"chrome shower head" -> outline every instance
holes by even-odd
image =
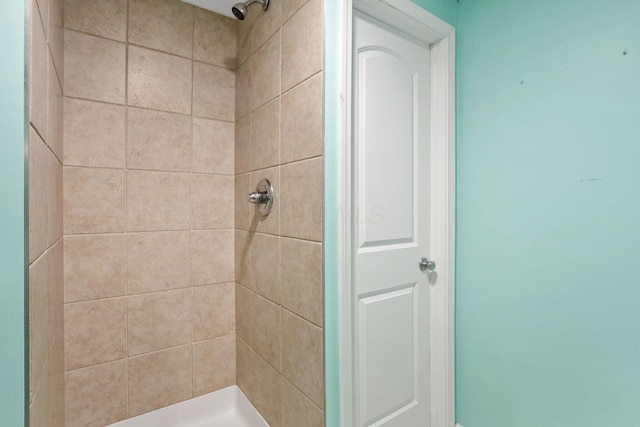
[[[237,19],[242,20],[246,19],[248,5],[249,6],[254,3],[258,3],[262,5],[265,12],[268,8],[269,4],[269,0],[249,0],[243,3],[239,3],[235,4],[232,8],[232,12]]]

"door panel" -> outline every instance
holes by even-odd
[[[429,287],[427,274],[419,269],[418,260],[429,253],[429,139],[429,48],[416,43],[398,31],[354,10],[353,33],[353,184],[354,215],[353,234],[353,318],[354,426],[414,427],[429,425]]]

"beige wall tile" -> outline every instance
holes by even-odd
[[[64,98],[64,164],[70,166],[125,168],[125,144],[126,140],[125,127],[125,107],[121,106],[70,98]]]
[[[281,302],[284,307],[321,327],[323,323],[322,250],[322,244],[299,240],[282,238],[280,242],[282,254],[281,259]]]
[[[192,174],[192,204],[191,219],[192,229],[210,229],[223,228],[232,229],[234,225],[234,177],[230,175],[208,175]]]
[[[67,96],[119,104],[124,104],[125,98],[125,61],[126,49],[123,43],[112,41],[73,31],[65,30],[64,43],[65,48],[64,55],[64,94]]]
[[[324,408],[323,336],[322,329],[283,309],[282,315],[283,325],[283,373],[285,377],[315,403],[319,408]]]
[[[272,185],[274,190],[274,200],[271,212],[267,217],[261,216],[257,211],[254,206],[250,206],[251,224],[250,230],[268,234],[280,234],[280,208],[281,204],[280,171],[280,167],[275,167],[256,171],[251,173],[250,184],[251,191],[255,191],[256,186],[262,178],[268,179]]]
[[[45,373],[37,388],[34,392],[30,400],[29,411],[29,427],[47,427],[51,419],[51,414],[49,411],[49,404],[51,389],[50,379],[48,373],[48,364],[46,364],[44,368]]]
[[[256,109],[280,95],[281,57],[281,32],[277,31],[261,48],[257,50],[252,60],[251,83],[251,103],[252,111]]]
[[[46,185],[47,197],[47,246],[51,245],[62,236],[63,222],[63,168],[61,163],[50,150],[47,150],[46,176],[47,181]]]
[[[236,119],[243,118],[251,112],[251,81],[252,61],[245,61],[237,70],[236,75],[236,84],[235,105]]]
[[[286,0],[283,5],[283,20],[286,21],[302,7],[308,0]]]
[[[229,282],[234,280],[234,264],[233,260],[234,252],[234,230],[213,230],[211,231],[192,231],[191,240],[191,254],[192,284],[195,286],[225,282]]]
[[[274,368],[281,373],[282,359],[282,334],[281,311],[279,306],[264,298],[256,294],[252,294],[252,327],[251,344],[253,349]]]
[[[235,289],[235,302],[236,324],[236,329],[237,335],[247,343],[251,344],[252,340],[251,338],[252,332],[252,292],[241,284],[236,284]]]
[[[237,174],[249,172],[250,168],[251,130],[251,116],[247,116],[236,122],[235,127],[236,138],[235,139],[236,143],[235,162],[235,171]]]
[[[129,19],[128,34],[129,42],[135,44],[190,58],[193,50],[193,6],[176,0],[129,0]]]
[[[45,140],[47,139],[47,71],[49,54],[47,44],[43,23],[38,13],[35,0],[31,0],[33,10],[36,12],[31,14],[30,30],[31,30],[29,59],[30,73],[29,89],[30,101],[29,110],[31,123],[35,127]]]
[[[105,298],[125,295],[125,235],[90,235],[88,236],[66,236],[64,244],[64,298],[66,302],[74,302]]]
[[[283,26],[282,33],[282,87],[284,92],[321,70],[323,65],[323,39],[324,35],[323,18],[323,0],[310,0]]]
[[[251,284],[253,289],[260,294],[276,303],[280,303],[280,238],[277,236],[255,233],[252,238],[251,245],[251,260],[250,265],[252,282]]]
[[[197,396],[224,388],[235,384],[236,380],[236,343],[235,334],[225,336],[200,342],[194,343],[193,390],[193,395]]]
[[[127,115],[127,167],[131,169],[138,169],[189,172],[191,168],[191,146],[192,128],[191,117],[184,115],[129,107]]]
[[[194,62],[193,77],[193,115],[217,120],[230,121],[235,121],[235,71],[225,68],[198,62]]]
[[[237,20],[217,14],[198,7],[194,8],[195,13],[194,32],[194,59],[216,65],[231,69],[236,69],[236,50]]]
[[[128,354],[131,356],[185,344],[190,343],[192,339],[192,314],[193,306],[191,289],[179,289],[147,293],[128,297],[127,333],[128,345]]]
[[[282,379],[282,427],[296,427],[300,426],[311,427],[324,427],[324,412],[319,408],[301,392],[285,379]]]
[[[127,368],[125,360],[121,360],[104,364],[67,372],[65,378],[66,426],[70,427],[83,426],[102,426],[122,420],[127,417]]]
[[[175,230],[189,229],[190,223],[190,175],[172,172],[134,171],[130,169],[127,173],[127,231],[134,231]]]
[[[29,332],[30,380],[30,391],[32,399],[36,391],[37,387],[44,375],[48,357],[48,349],[49,343],[48,338],[50,334],[48,308],[49,310],[49,291],[48,286],[50,277],[48,256],[50,252],[49,251],[32,263],[29,269]]]
[[[63,101],[62,90],[53,62],[51,55],[48,55],[48,64],[47,71],[48,77],[47,88],[48,98],[47,127],[47,143],[51,148],[54,153],[59,159],[63,159]]]
[[[282,96],[281,149],[281,163],[287,163],[322,155],[323,149],[323,105],[321,101],[323,97],[322,86],[322,73],[319,73],[288,92]]]
[[[66,369],[70,370],[120,359],[126,357],[126,340],[127,332],[126,327],[127,303],[125,298],[114,298],[85,302],[66,304],[65,309],[65,359]]]
[[[280,158],[280,99],[279,98],[269,103],[252,113],[251,120],[251,152],[250,156],[251,166],[251,170],[256,170],[278,165]]]
[[[187,59],[135,46],[130,45],[128,51],[129,58],[128,63],[128,105],[186,114],[191,114],[192,70],[192,62]]]
[[[193,364],[192,345],[188,345],[128,359],[129,389],[128,387],[129,417],[134,416],[176,403],[192,397],[192,368]]]
[[[233,123],[212,120],[193,117],[193,139],[192,172],[223,174],[234,174],[235,131]]]
[[[127,9],[127,0],[65,0],[65,6],[64,10],[65,14],[64,21],[67,28],[121,41],[126,41]]]
[[[235,228],[235,243],[234,247],[235,257],[235,271],[236,281],[242,284],[246,287],[251,288],[250,265],[250,252],[252,233]]]
[[[193,318],[193,337],[194,341],[199,341],[207,339],[219,337],[235,333],[235,286],[233,282],[228,282],[218,284],[194,287],[193,292],[194,297]]]
[[[48,237],[49,201],[53,195],[48,194],[49,185],[48,180],[48,170],[50,162],[50,154],[49,150],[31,126],[30,131],[29,183],[29,260],[33,261],[38,257],[46,250]]]
[[[49,47],[58,76],[60,83],[64,82],[64,33],[63,10],[63,0],[50,0],[49,17],[49,30],[48,37]]]
[[[285,236],[318,241],[322,241],[322,197],[309,198],[309,194],[317,194],[322,191],[323,186],[322,169],[322,157],[314,159],[288,164],[281,167],[281,180],[282,184],[281,195],[281,233]]]
[[[170,231],[166,232],[136,233],[127,235],[127,259],[126,263],[127,285],[127,293],[131,294],[187,287],[190,287],[190,231]]]
[[[254,52],[266,42],[275,32],[281,28],[282,22],[282,4],[284,0],[270,0],[268,10],[264,12],[258,12],[253,27],[251,37],[252,49]]]
[[[32,0],[31,3],[31,10],[33,15],[37,14],[42,17],[40,18],[43,24],[45,34],[47,38],[49,37],[48,32],[49,10],[51,6],[50,5],[51,0]]]
[[[253,52],[253,49],[251,35],[253,31],[254,24],[258,16],[258,13],[249,13],[245,20],[237,22],[237,32],[236,55],[236,61],[238,65],[243,64],[250,56]]]
[[[282,410],[281,389],[280,385],[281,377],[279,373],[267,362],[254,352],[252,357],[253,373],[253,403],[260,413],[271,427],[280,427],[282,418]]]
[[[65,234],[97,233],[124,232],[124,200],[125,186],[124,171],[104,169],[64,167],[64,228]]]
[[[251,192],[255,190],[255,187],[251,188],[250,178],[250,174],[246,173],[241,175],[236,175],[235,180],[235,194],[234,199],[235,209],[234,213],[235,217],[235,229],[247,230],[250,228],[253,211],[255,209],[252,204],[248,202],[248,197]]]
[[[241,338],[236,337],[236,382],[238,386],[249,399],[253,402],[253,371],[252,352],[251,347],[244,342]]]

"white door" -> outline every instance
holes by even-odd
[[[353,109],[352,198],[356,214],[352,226],[352,280],[353,394],[353,426],[417,427],[430,425],[429,366],[429,272],[419,269],[420,257],[429,257],[429,73],[430,49],[407,35],[354,9],[353,20]]]

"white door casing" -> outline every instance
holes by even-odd
[[[346,0],[343,18],[344,36],[341,133],[344,142],[339,161],[339,178],[343,215],[337,231],[342,245],[339,252],[340,410],[341,426],[454,427],[453,303],[455,151],[454,136],[454,29],[407,0]],[[437,273],[426,274],[418,269],[418,260],[423,255],[437,262]],[[382,100],[383,108],[373,107]],[[404,77],[393,80],[394,73]],[[416,101],[426,97],[427,103]],[[412,104],[401,108],[396,104]]]

